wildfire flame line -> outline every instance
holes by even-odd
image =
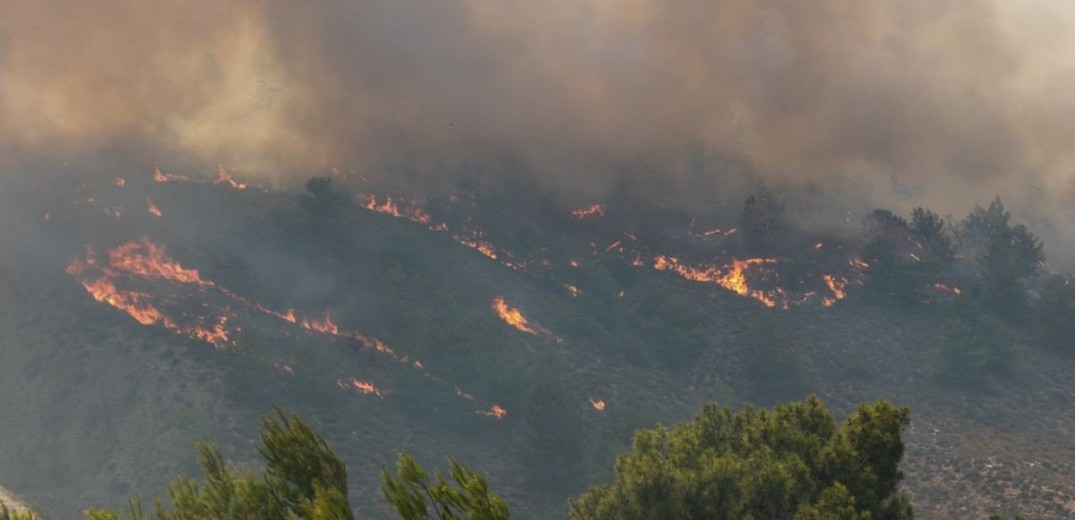
[[[769,308],[779,306],[784,309],[788,308],[788,300],[786,295],[780,288],[767,292],[750,288],[744,272],[753,267],[778,263],[776,259],[765,258],[733,259],[731,264],[724,266],[710,266],[694,267],[682,264],[676,257],[661,255],[655,258],[653,262],[653,268],[659,271],[672,271],[684,278],[693,281],[717,284],[742,296],[750,297],[761,302]]]
[[[518,330],[533,335],[537,335],[538,331],[531,326],[526,318],[519,309],[508,306],[503,297],[497,296],[492,300],[492,308],[503,321]]]
[[[577,219],[584,219],[597,216],[605,216],[603,204],[594,204],[590,206],[591,207],[578,209],[572,211],[572,216]]]
[[[77,279],[94,299],[123,311],[143,326],[158,325],[193,339],[203,341],[219,348],[231,343],[226,316],[217,317],[211,326],[182,325],[155,305],[152,296],[146,293],[119,289],[115,281],[122,275],[148,280],[162,280],[216,291],[232,300],[259,312],[300,327],[311,332],[349,339],[420,371],[423,375],[439,383],[445,382],[426,371],[422,363],[405,355],[400,355],[379,339],[353,331],[341,330],[327,311],[322,319],[297,319],[294,309],[283,312],[277,311],[243,297],[202,277],[196,269],[187,268],[169,258],[164,249],[144,237],[139,240],[126,242],[109,251],[107,265],[100,265],[94,252],[88,248],[84,259],[72,260],[65,271]],[[384,398],[386,393],[370,383],[354,378],[343,380],[347,388]],[[479,413],[500,419],[506,414],[506,410],[496,404],[488,410]],[[467,401],[473,401],[475,397],[464,392],[456,385],[456,395]],[[99,271],[99,276],[91,276],[91,271]]]

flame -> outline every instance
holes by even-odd
[[[385,195],[385,202],[382,204],[377,204],[377,195],[365,194],[360,194],[356,197],[363,202],[363,207],[368,210],[398,218],[403,218],[424,226],[434,231],[448,231],[448,226],[444,223],[433,224],[430,216],[423,210],[419,207],[412,204],[404,205],[402,211],[400,205],[395,202],[390,196]]]
[[[507,415],[507,410],[497,404],[493,404],[488,410],[480,410],[476,413],[483,415],[496,418],[497,420],[501,419]]]
[[[577,219],[584,219],[595,216],[604,216],[604,209],[602,205],[598,204],[594,204],[590,206],[591,207],[578,209],[572,211],[572,216]]]
[[[337,386],[342,389],[354,389],[361,393],[368,395],[373,395],[379,398],[384,398],[385,394],[378,388],[370,382],[361,380],[354,377],[352,377],[346,380],[340,378],[337,382]]]
[[[117,177],[116,176],[115,181],[116,186],[120,187],[124,187],[126,184],[126,179],[122,177]]]
[[[314,320],[312,321],[305,319],[300,323],[302,327],[308,330],[333,335],[339,335],[339,328],[332,320],[329,312],[326,311],[324,319],[320,321]]]
[[[860,258],[852,258],[849,262],[852,266],[860,270],[864,270],[869,268],[869,264]]]
[[[935,283],[931,286],[935,289],[941,292],[957,295],[957,296],[961,294],[961,290],[957,287],[953,286],[949,286],[945,284],[941,283]]]
[[[191,178],[183,175],[164,173],[158,168],[154,168],[154,181],[159,183],[178,182],[192,182]]]
[[[821,278],[825,279],[825,285],[829,286],[829,290],[832,291],[832,295],[838,300],[842,300],[847,297],[847,293],[844,289],[847,285],[847,278],[837,278],[829,274],[825,275],[822,275]],[[831,307],[836,302],[827,298],[821,303],[827,307]]]
[[[91,268],[98,268],[96,259],[90,249],[85,261],[74,260],[68,265],[66,272],[76,277],[89,294],[98,302],[106,303],[124,312],[144,326],[157,324],[176,333],[185,335],[190,338],[207,342],[216,347],[221,347],[230,342],[226,317],[219,317],[214,325],[210,328],[193,325],[184,327],[152,304],[150,295],[140,292],[117,289],[114,279],[117,274],[115,265],[101,269],[101,275],[95,278],[82,276]]]
[[[778,260],[769,258],[733,259],[731,264],[724,266],[713,266],[693,267],[681,264],[677,257],[661,255],[654,259],[654,269],[661,271],[672,271],[686,279],[698,282],[715,283],[742,296],[750,297],[759,301],[771,308],[779,305],[786,310],[788,306],[787,297],[781,289],[767,292],[750,288],[744,272],[752,267],[760,265],[774,264]]]
[[[562,283],[562,284],[569,292],[572,296],[577,298],[580,294],[580,290],[575,286],[566,283]]]
[[[576,260],[571,260],[570,263],[571,267],[574,268],[578,268],[579,266],[579,262]]]
[[[620,298],[623,298],[625,295],[625,290],[623,290],[621,289],[618,294],[619,299]]]
[[[236,182],[228,171],[222,165],[218,165],[217,176],[214,182],[216,184],[226,184],[235,189],[247,189],[247,184]]]
[[[158,207],[154,204],[151,198],[147,197],[147,201],[148,211],[151,215],[158,217],[163,217],[162,213]]]
[[[598,411],[604,411],[606,407],[605,401],[591,397],[589,399],[590,404],[593,408]]]
[[[497,296],[492,300],[492,308],[502,320],[518,330],[524,332],[534,335],[538,334],[537,330],[531,327],[528,321],[518,309],[509,307],[506,303],[503,297]]]
[[[815,244],[814,249],[817,250],[821,250],[824,246],[825,245],[821,242],[819,242]]]
[[[202,280],[197,269],[188,269],[168,258],[163,248],[152,243],[144,236],[140,242],[130,241],[115,248],[109,252],[109,263],[111,267],[133,274],[149,278],[155,278],[209,287],[214,285],[211,281]]]
[[[457,235],[453,237],[460,243],[472,249],[474,249],[493,260],[497,260],[498,256],[494,247],[491,243],[483,240],[481,232],[476,231],[472,231],[470,236]]]

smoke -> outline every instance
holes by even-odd
[[[847,0],[599,0],[538,2],[469,0],[355,0],[202,2],[111,0],[90,5],[72,0],[18,1],[7,4],[0,26],[0,152],[68,159],[120,150],[136,161],[223,164],[286,182],[290,172],[337,166],[402,184],[428,185],[461,160],[485,164],[504,174],[524,172],[558,192],[608,193],[617,167],[641,164],[668,183],[684,181],[687,143],[705,140],[711,153],[744,161],[774,183],[851,182],[873,202],[898,206],[922,204],[957,214],[1000,193],[1018,215],[1054,237],[1052,249],[1075,238],[1063,224],[1074,219],[1075,88],[1073,7],[1043,0],[912,0],[879,4]]]

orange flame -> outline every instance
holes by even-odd
[[[524,332],[534,335],[539,334],[536,330],[530,326],[528,321],[519,310],[508,306],[503,297],[497,296],[492,300],[492,308],[502,320],[518,330]]]
[[[222,165],[218,165],[217,177],[214,183],[219,184],[226,184],[235,189],[247,189],[247,184],[236,182],[228,171]]]
[[[346,380],[342,379],[337,381],[337,386],[342,389],[354,389],[361,393],[369,395],[373,395],[379,398],[384,398],[385,394],[378,388],[370,382],[361,380],[354,377],[352,377]]]
[[[837,278],[827,274],[822,276],[826,284],[834,296],[837,301],[846,297],[846,293],[845,288],[848,282],[847,278]],[[831,306],[831,302],[830,304],[826,304],[826,306]]]
[[[111,267],[133,274],[149,278],[158,278],[183,283],[195,284],[203,286],[214,286],[212,282],[201,279],[198,271],[194,269],[187,269],[167,257],[163,248],[152,243],[147,238],[143,237],[140,242],[130,241],[115,248],[109,252],[109,263]]]
[[[164,173],[158,168],[154,168],[154,181],[159,183],[178,182],[192,182],[191,178],[183,175]]]
[[[590,403],[593,408],[598,411],[604,411],[606,407],[605,401],[591,397],[589,400]]]
[[[591,207],[578,209],[572,211],[572,216],[577,219],[584,219],[595,216],[604,216],[604,209],[602,205],[598,204],[594,204],[590,206]]]
[[[507,410],[497,404],[493,404],[488,410],[480,410],[476,413],[483,415],[495,418],[499,420],[507,415]]]
[[[102,275],[96,278],[87,278],[82,275],[91,267],[96,267],[96,260],[91,250],[87,254],[86,261],[73,260],[67,267],[66,272],[76,277],[87,291],[96,301],[105,303],[124,312],[144,326],[158,324],[177,333],[220,347],[229,342],[229,335],[226,327],[227,317],[220,317],[211,329],[198,326],[181,326],[150,302],[151,298],[148,294],[132,291],[126,291],[118,289],[113,279],[116,273],[113,269],[107,268],[102,269]]]
[[[778,289],[773,291],[767,292],[750,288],[744,272],[754,266],[770,264],[774,264],[778,260],[766,258],[755,258],[742,260],[734,259],[730,265],[720,267],[714,266],[693,267],[684,265],[675,257],[661,255],[654,259],[654,269],[661,271],[672,271],[686,279],[698,282],[715,283],[742,296],[750,297],[759,301],[768,307],[774,307],[778,305],[786,309],[788,305],[787,299],[782,290]]]
[[[163,217],[162,213],[158,207],[154,204],[151,198],[147,197],[147,201],[148,211],[151,215],[158,217]]]

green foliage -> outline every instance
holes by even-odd
[[[135,520],[268,519],[347,520],[353,518],[347,498],[347,477],[345,467],[328,446],[324,439],[296,416],[288,415],[277,409],[274,415],[263,419],[263,429],[257,450],[266,460],[264,475],[240,471],[225,462],[218,448],[206,442],[198,443],[198,462],[204,473],[203,483],[182,476],[168,486],[171,509],[158,501],[152,514],[144,514],[138,497],[130,502],[125,515],[109,510],[87,511],[86,517],[91,520]]]
[[[438,472],[435,479],[431,479],[424,469],[408,454],[402,452],[398,458],[396,476],[384,469],[381,475],[383,484],[382,491],[389,504],[394,508],[403,520],[508,520],[509,511],[505,501],[490,491],[484,477],[464,466],[454,459],[449,459],[451,482]]]
[[[1010,226],[1011,215],[1005,209],[999,198],[995,198],[985,210],[978,205],[962,222],[960,227],[964,244],[977,254],[976,259],[982,270],[982,301],[991,310],[1003,316],[1018,318],[1026,311],[1027,297],[1025,282],[1028,277],[1034,274],[1045,259],[1041,241],[1023,225]]]
[[[955,247],[945,231],[944,221],[935,213],[927,209],[919,207],[912,210],[912,218],[909,229],[920,251],[921,265],[920,269],[927,278],[933,278],[941,273],[950,266],[956,255]]]
[[[897,467],[903,453],[902,431],[909,423],[909,411],[883,402],[862,405],[838,428],[829,411],[813,396],[801,402],[776,407],[771,411],[748,408],[735,414],[714,404],[705,405],[697,417],[670,430],[661,427],[637,432],[632,450],[617,459],[614,484],[595,488],[570,504],[573,520],[631,520],[640,518],[679,519],[701,518],[806,519],[911,519],[910,501],[896,490],[902,476]]]
[[[928,289],[952,264],[955,258],[955,248],[947,234],[943,220],[936,213],[921,207],[913,209],[911,223],[887,210],[879,209],[870,214],[863,224],[868,240],[861,257],[869,264],[867,271],[871,282],[870,287],[875,295],[882,295],[898,303],[906,305],[916,304],[929,299]]]
[[[1042,339],[1045,345],[1052,350],[1069,354],[1075,353],[1075,287],[1064,277],[1060,275],[1054,275],[1046,280],[1040,291],[1039,297],[1034,306],[1034,319],[1039,328]]]

